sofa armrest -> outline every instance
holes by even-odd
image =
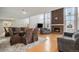
[[[63,38],[57,38],[58,46],[58,50],[61,51],[65,51],[65,52],[70,50],[71,48],[74,49],[75,41],[74,40],[70,40]]]

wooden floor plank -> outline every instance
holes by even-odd
[[[54,33],[50,33],[52,34],[39,34],[40,37],[47,38],[46,42],[39,44],[34,47],[27,49],[29,52],[57,52],[58,51],[57,44],[57,37],[61,34]]]

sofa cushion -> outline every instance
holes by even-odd
[[[22,43],[22,38],[17,34],[13,36],[10,38],[10,44],[13,45],[18,43]]]

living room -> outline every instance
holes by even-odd
[[[79,27],[78,12],[79,12],[77,7],[63,7],[65,8],[61,7],[0,7],[0,51],[3,52],[56,52],[60,51],[65,52],[74,52],[78,51],[78,46],[79,48],[77,41],[78,43],[78,33],[79,35],[78,31]]]

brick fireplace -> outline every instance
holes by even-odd
[[[51,28],[52,32],[63,33],[64,25],[64,21],[63,16],[64,18],[63,13],[63,8],[57,10],[55,10],[51,12]]]

